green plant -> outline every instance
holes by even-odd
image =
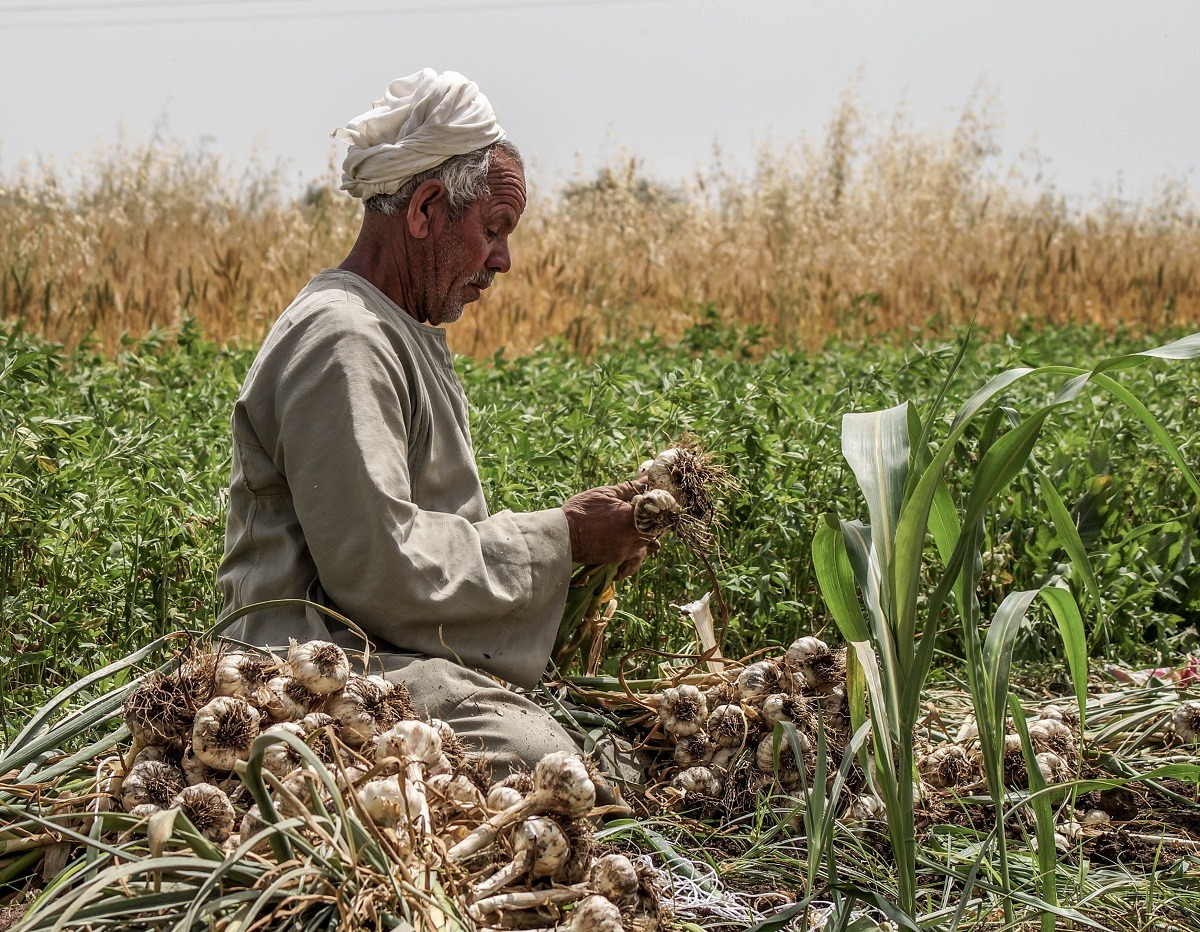
[[[1034,596],[1043,595],[1060,625],[1082,717],[1086,684],[1086,636],[1076,603],[1066,590],[1050,587],[1007,595],[984,638],[976,595],[982,569],[981,548],[984,519],[997,497],[1025,466],[1051,412],[1075,399],[1090,381],[1125,403],[1146,426],[1200,497],[1200,486],[1179,450],[1143,403],[1106,373],[1152,359],[1191,359],[1200,356],[1200,333],[1159,348],[1106,359],[1089,370],[1063,366],[1013,368],[994,377],[960,408],[945,439],[936,451],[929,450],[932,427],[950,382],[947,378],[924,425],[908,403],[877,412],[844,416],[842,450],[865,497],[871,522],[826,520],[814,541],[814,558],[822,593],[843,635],[849,640],[867,692],[874,740],[871,758],[874,775],[886,805],[889,833],[898,864],[899,906],[907,916],[916,916],[917,850],[914,810],[914,735],[923,687],[930,672],[944,611],[955,611],[962,625],[968,673],[990,793],[996,809],[998,854],[1003,888],[1011,889],[1004,831],[1004,789],[1000,764],[1008,705],[1008,673],[1016,632]],[[973,481],[959,512],[943,475],[969,424],[992,399],[1018,380],[1032,374],[1069,376],[1050,403],[1039,406],[1007,432],[999,433],[1005,412],[996,407],[986,417]],[[1047,507],[1068,552],[1090,578],[1087,557],[1074,524],[1063,519],[1062,501],[1047,483]],[[942,563],[936,584],[921,597],[925,585],[926,539],[931,535]],[[867,610],[865,616],[855,593],[856,584]],[[966,352],[963,346],[951,375]]]

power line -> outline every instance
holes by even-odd
[[[551,10],[622,5],[644,5],[663,2],[680,2],[680,0],[574,0],[570,2],[550,2],[531,0],[509,0],[498,4],[471,4],[426,6],[403,9],[363,9],[328,11],[297,11],[281,13],[220,14],[213,16],[198,16],[159,18],[46,21],[41,22],[3,23],[2,27],[5,31],[20,29],[93,28],[109,26],[180,25],[233,22],[238,21],[305,20],[367,16],[406,16],[439,13],[479,13],[534,9]],[[146,7],[150,4],[133,4]],[[230,0],[215,0],[226,3]]]

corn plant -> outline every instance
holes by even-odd
[[[907,916],[917,915],[917,851],[914,811],[914,734],[924,684],[928,676],[944,615],[953,612],[962,625],[969,678],[989,790],[996,809],[998,854],[1004,891],[1012,890],[1004,841],[1004,790],[1000,765],[1008,703],[1008,679],[1016,633],[1035,597],[1046,601],[1061,631],[1082,717],[1086,685],[1086,630],[1075,599],[1068,589],[1055,585],[1010,594],[1002,602],[984,635],[976,593],[982,571],[983,520],[998,496],[1028,464],[1037,439],[1052,412],[1077,398],[1086,385],[1098,386],[1125,404],[1161,444],[1199,498],[1200,485],[1180,451],[1143,403],[1108,374],[1153,359],[1192,359],[1200,355],[1200,333],[1152,350],[1109,358],[1089,370],[1067,366],[1019,367],[995,375],[960,408],[942,445],[931,450],[932,427],[965,345],[924,424],[909,403],[876,412],[847,414],[843,419],[842,450],[866,501],[870,524],[828,517],[814,539],[813,552],[820,589],[838,626],[851,645],[860,691],[867,694],[873,735],[872,773],[885,802],[888,828],[898,867],[899,906]],[[971,423],[1010,385],[1030,375],[1068,377],[1051,400],[1023,417],[995,406],[984,419],[974,480],[959,511],[945,478],[946,468]],[[1083,544],[1057,492],[1045,481],[1041,488],[1054,526],[1097,606],[1099,601]],[[932,535],[941,569],[926,566],[926,541]],[[930,591],[922,593],[927,571],[937,580]]]

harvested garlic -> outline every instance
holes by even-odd
[[[624,932],[620,908],[605,897],[594,893],[580,900],[573,909],[565,926],[566,932]]]
[[[162,808],[167,807],[175,796],[184,788],[185,782],[183,773],[177,768],[161,761],[146,761],[134,765],[121,783],[120,799],[123,810],[130,813],[138,806],[152,804]]]
[[[636,495],[631,500],[635,527],[640,534],[651,536],[658,536],[671,529],[679,523],[680,509],[679,503],[666,491],[659,489],[652,489],[644,493]]]
[[[666,689],[661,696],[658,713],[665,731],[676,737],[684,737],[700,731],[708,717],[706,700],[703,693],[696,686],[686,684]]]
[[[530,817],[517,825],[513,834],[513,859],[476,886],[473,891],[473,897],[481,900],[525,876],[532,880],[552,876],[559,871],[570,855],[570,844],[564,832],[553,820],[543,817]]]
[[[714,744],[719,747],[726,748],[741,747],[746,741],[748,734],[748,720],[741,706],[737,704],[726,704],[715,707],[708,719],[708,732]]]
[[[261,655],[241,652],[226,652],[217,656],[214,673],[214,695],[219,696],[230,696],[242,698],[249,698],[265,685],[278,669],[278,663],[275,659]]]
[[[595,892],[619,906],[631,905],[636,901],[639,887],[639,881],[634,865],[627,856],[615,853],[603,856],[593,863],[590,874],[591,885]]]
[[[1185,743],[1195,743],[1200,737],[1200,700],[1189,700],[1181,703],[1177,706],[1172,715],[1172,725],[1176,738]]]
[[[218,771],[231,771],[238,760],[244,760],[248,758],[251,745],[260,732],[260,713],[244,700],[234,697],[221,696],[212,700],[196,713],[192,736],[192,748],[200,762]]]
[[[210,841],[220,843],[227,839],[232,832],[235,815],[233,806],[225,792],[218,787],[207,784],[197,784],[183,789],[172,801],[172,806],[179,807],[201,834]]]
[[[704,731],[698,731],[692,734],[679,738],[673,754],[673,758],[676,764],[685,768],[705,764],[711,761],[716,747]]]
[[[548,812],[574,819],[585,817],[595,804],[596,787],[579,755],[552,751],[540,760],[533,771],[533,791],[519,803],[491,817],[449,850],[447,857],[452,862],[460,861],[492,843],[501,829],[530,815]]]
[[[964,750],[955,743],[938,747],[918,760],[918,769],[922,778],[931,786],[937,789],[948,789],[957,786],[965,780],[973,768]]]
[[[311,693],[320,697],[331,695],[344,687],[350,674],[350,662],[344,650],[332,642],[317,640],[299,643],[292,638],[287,659],[287,664],[294,678]]]
[[[787,678],[781,666],[774,661],[767,660],[750,664],[741,671],[737,680],[739,694],[744,701],[751,702],[767,696],[773,693],[787,691],[782,688],[786,683]]]
[[[263,753],[263,767],[280,778],[284,777],[301,765],[301,757],[293,747],[284,741],[279,741],[268,746]],[[263,735],[291,734],[302,741],[306,738],[303,728],[296,722],[286,722],[273,725],[263,731]]]
[[[274,722],[296,722],[304,718],[318,702],[318,697],[309,690],[294,676],[281,675],[272,678],[265,686],[254,694],[254,701]]]
[[[687,794],[694,794],[702,796],[715,798],[720,796],[724,787],[724,782],[720,775],[712,768],[698,766],[682,770],[672,781],[671,785]]]

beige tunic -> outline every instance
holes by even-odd
[[[454,659],[523,686],[533,686],[544,671],[564,605],[571,569],[568,528],[561,508],[520,514],[504,511],[489,517],[473,456],[466,403],[442,329],[418,323],[371,284],[351,273],[327,269],[316,276],[275,323],[249,372],[232,416],[232,470],[225,553],[218,575],[227,613],[252,603],[281,598],[306,598],[331,606],[367,631],[378,649]],[[348,647],[362,647],[349,631],[315,610],[289,606],[255,613],[234,624],[227,633],[252,643],[281,647],[289,639],[331,638]]]

